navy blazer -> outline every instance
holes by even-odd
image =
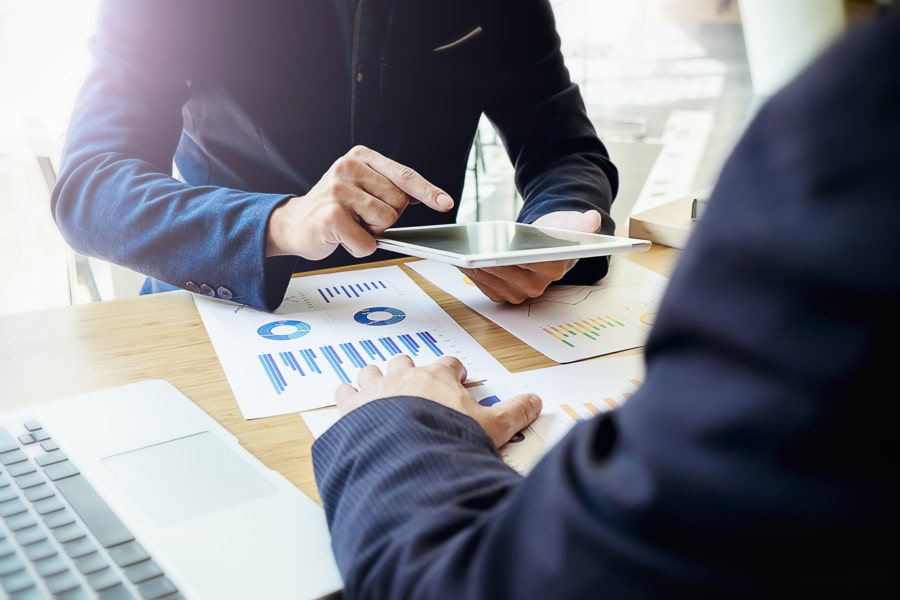
[[[315,472],[333,538],[333,548],[350,598],[556,599],[658,597],[891,597],[899,592],[897,539],[900,534],[900,471],[897,466],[900,415],[895,374],[900,325],[900,154],[900,15],[848,36],[759,111],[725,164],[706,211],[675,268],[646,347],[646,382],[623,407],[577,426],[524,479],[507,467],[478,424],[466,416],[421,398],[397,397],[369,403],[344,417],[313,444]],[[585,381],[586,401],[593,387]]]
[[[517,219],[528,223],[551,211],[598,209],[603,215],[603,233],[615,230],[609,211],[617,186],[617,174],[586,113],[582,97],[566,71],[548,0],[363,0],[354,16],[347,0],[103,0],[92,45],[93,62],[74,109],[51,205],[57,224],[73,249],[126,266],[172,286],[215,293],[222,288],[235,301],[270,310],[281,303],[291,272],[358,262],[341,249],[325,260],[264,259],[267,220],[275,207],[291,197],[305,194],[340,156],[361,143],[413,168],[460,201],[471,147],[482,113],[495,124],[515,168],[516,183],[526,202]],[[397,226],[455,221],[456,209],[445,214],[414,204],[404,212]],[[582,260],[565,280],[588,284],[606,275],[607,260]],[[396,257],[380,251],[364,260]],[[182,181],[173,178],[173,160]]]

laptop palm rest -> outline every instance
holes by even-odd
[[[130,493],[140,507],[159,525],[167,526],[198,517],[277,492],[276,488],[256,472],[239,456],[232,452],[210,432],[201,432],[196,434],[102,458],[101,462],[121,485]]]

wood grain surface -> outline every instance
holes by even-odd
[[[310,453],[313,438],[298,413],[250,420],[243,417],[190,294],[178,291],[0,317],[0,408],[9,409],[146,379],[166,379],[236,436],[243,445],[269,467],[280,472],[314,500],[320,502],[313,475]],[[399,259],[366,266],[399,265],[483,346],[513,373],[557,364],[421,277],[402,263],[416,259]],[[667,276],[677,259],[678,250],[656,245],[647,252],[623,256]]]

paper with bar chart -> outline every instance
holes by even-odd
[[[540,297],[519,305],[492,302],[455,267],[435,261],[426,260],[409,263],[410,267],[442,289],[556,362],[565,363],[603,355],[644,345],[668,279],[622,257],[614,256],[607,276],[597,284],[589,286],[553,285]]]
[[[428,364],[443,355],[454,355],[466,365],[470,382],[509,372],[461,327],[398,266],[293,278],[289,286],[284,301],[273,314],[215,299],[195,296],[195,302],[244,417],[249,419],[301,411],[334,404],[334,390],[340,383],[354,383],[360,370],[368,364],[384,365],[394,355],[409,354],[417,365]]]
[[[642,384],[645,372],[642,354],[635,354],[618,357],[597,358],[579,362],[512,374],[502,380],[493,381],[492,387],[502,399],[528,391],[541,395],[543,407],[540,417],[524,432],[529,443],[506,444],[501,450],[504,460],[512,467],[521,473],[526,473],[574,426],[599,414],[622,406]]]
[[[501,376],[469,389],[476,401],[483,406],[492,406],[515,395],[527,392],[537,393],[543,401],[542,413],[532,425],[516,435],[499,450],[504,462],[524,475],[575,425],[596,415],[622,406],[643,382],[644,368],[642,355],[636,354],[619,357],[601,358]],[[300,413],[314,437],[318,438],[340,418],[335,407]]]

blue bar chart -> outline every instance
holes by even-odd
[[[430,331],[421,331],[411,334],[404,333],[398,335],[342,342],[320,346],[316,348],[301,348],[274,353],[260,353],[257,357],[275,393],[280,395],[287,389],[289,380],[294,381],[298,378],[317,377],[336,379],[338,383],[352,383],[351,373],[363,368],[369,364],[381,364],[393,357],[405,353],[414,357],[427,356],[436,358],[445,355],[437,338]]]
[[[361,280],[345,283],[347,284],[325,286],[317,288],[316,291],[323,301],[328,304],[341,299],[353,299],[360,298],[369,293],[387,289],[387,284],[381,280]]]

